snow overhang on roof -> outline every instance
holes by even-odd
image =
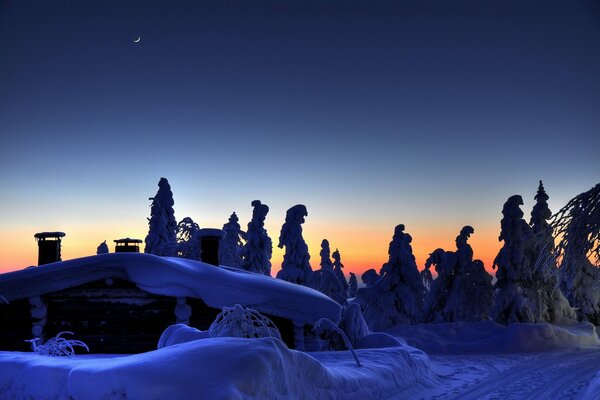
[[[178,297],[189,297],[202,299],[208,306],[219,309],[223,307],[238,304],[253,308],[262,313],[289,319],[298,323],[313,325],[319,318],[329,318],[335,323],[339,322],[341,311],[339,304],[323,294],[315,290],[274,278],[225,266],[218,267],[197,261],[182,258],[162,257],[140,253],[110,253],[53,263],[0,275],[0,295],[11,301],[37,296],[111,277],[119,277],[133,282],[141,289],[153,294]]]

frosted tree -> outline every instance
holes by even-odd
[[[535,245],[535,240],[532,229],[523,219],[523,213],[520,207],[523,203],[522,196],[514,195],[509,198],[504,205],[502,210],[501,231],[499,238],[504,243],[494,261],[493,268],[497,267],[494,304],[491,316],[499,323],[526,322],[535,322],[535,315],[533,307],[535,300],[527,297],[526,288],[531,285],[533,266],[531,261],[534,257]]]
[[[530,223],[535,240],[531,263],[534,267],[530,284],[525,290],[532,292],[528,295],[536,300],[533,305],[534,315],[537,321],[546,321],[559,323],[576,317],[575,311],[570,306],[568,301],[559,290],[556,275],[557,266],[554,262],[550,265],[555,248],[554,239],[549,221],[552,215],[547,202],[549,198],[540,179],[537,192],[534,198],[535,202],[531,215]],[[536,262],[541,259],[548,260],[548,265],[545,267]],[[545,273],[550,270],[554,273]]]
[[[376,270],[371,268],[371,269],[366,270],[361,276],[361,280],[365,285],[367,287],[371,286],[377,282],[381,277],[377,272]]]
[[[191,217],[186,217],[178,223],[177,228],[176,241],[177,239],[176,254],[179,257],[196,260],[200,260],[200,241],[197,237],[197,233],[200,228],[198,224],[193,221]]]
[[[321,269],[333,270],[333,263],[331,262],[330,253],[330,247],[329,243],[327,239],[323,239],[321,245],[321,249],[320,253],[321,261],[320,263]]]
[[[343,284],[340,282],[333,269],[333,265],[330,258],[330,249],[328,240],[324,239],[321,244],[321,249],[320,253],[321,259],[321,268],[311,273],[308,282],[308,286],[321,292],[328,296],[337,302],[343,305],[347,303],[347,296]]]
[[[424,307],[424,317],[426,321],[442,322],[445,321],[443,313],[447,300],[451,293],[456,272],[457,262],[457,257],[455,253],[438,248],[430,254],[425,264],[425,269],[428,271],[433,264],[438,277],[432,283],[430,289],[425,298]]]
[[[350,272],[349,275],[349,286],[348,297],[355,297],[357,293],[358,289],[358,284],[356,276],[354,273]]]
[[[333,265],[333,270],[341,285],[342,285],[345,296],[348,297],[348,291],[349,287],[343,272],[344,265],[341,261],[341,256],[338,249],[332,254],[334,260]]]
[[[238,222],[239,219],[234,211],[229,218],[229,221],[223,225],[223,231],[225,232],[225,236],[221,244],[219,255],[220,263],[222,265],[238,268],[241,267],[243,260],[242,256],[243,248],[243,244],[242,240],[246,233],[242,231]]]
[[[281,270],[277,273],[277,278],[285,280],[297,284],[306,285],[312,272],[310,264],[310,256],[308,251],[308,247],[302,236],[302,225],[305,221],[305,218],[308,214],[306,207],[300,204],[294,206],[287,210],[285,221],[281,230],[278,247],[285,248],[285,252]]]
[[[262,204],[260,200],[255,200],[250,204],[254,207],[252,218],[248,225],[248,229],[246,235],[246,242],[242,250],[242,268],[248,271],[259,273],[270,276],[271,270],[272,242],[265,229],[264,224],[269,208],[266,204]]]
[[[432,253],[426,262],[426,271],[434,264],[438,276],[433,282],[425,300],[427,320],[441,322],[466,321],[475,321],[487,319],[492,305],[493,294],[492,278],[485,270],[483,264],[480,260],[473,260],[473,251],[468,242],[469,237],[475,232],[471,226],[465,226],[461,230],[455,241],[457,249],[454,253],[438,249]]]
[[[167,179],[161,178],[158,185],[159,189],[156,196],[148,199],[152,201],[151,208],[151,215],[149,219],[149,232],[145,239],[145,248],[143,252],[163,256],[175,256],[177,239],[176,240],[177,224],[174,215],[173,204],[174,206],[173,195]]]
[[[559,274],[561,287],[572,306],[576,308],[579,319],[588,320],[596,325],[600,324],[600,273],[599,252],[600,216],[600,183],[593,188],[575,197],[552,218],[552,224],[556,236],[561,238],[549,260],[556,260],[560,263]]]
[[[97,255],[101,254],[105,254],[109,253],[109,249],[105,239],[97,248]]]
[[[380,279],[368,287],[359,289],[355,300],[360,304],[363,311],[364,317],[372,331],[378,331],[387,329],[402,323],[416,323],[421,320],[423,311],[423,294],[424,290],[421,277],[417,268],[411,245],[412,239],[410,235],[404,232],[404,225],[398,225],[395,229],[394,235],[389,247],[389,261],[382,266]]]
[[[554,231],[554,237],[560,239],[553,253],[553,257],[560,262],[561,269],[578,268],[584,258],[588,260],[593,267],[600,267],[600,183],[589,190],[574,197],[558,212],[551,218],[551,225]]]

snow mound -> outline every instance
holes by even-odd
[[[410,325],[399,325],[387,331],[394,336],[402,337],[408,344],[431,354],[493,353],[533,352],[572,348],[587,348],[600,346],[600,342],[594,326],[586,322],[571,326],[558,326],[545,323],[517,323],[506,326],[491,321],[469,323],[464,322]]]
[[[191,394],[196,398],[219,399],[272,399],[276,398],[335,399],[373,399],[386,398],[416,386],[430,383],[433,379],[428,357],[421,351],[407,346],[384,349],[358,350],[363,367],[356,366],[349,352],[326,352],[309,354],[289,349],[279,340],[272,338],[251,339],[233,338],[210,338],[171,346],[151,352],[122,357],[102,356],[79,356],[59,359],[28,353],[0,352],[0,398],[70,399],[105,400],[126,398],[130,400],[189,399]]]

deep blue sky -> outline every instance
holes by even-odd
[[[194,1],[0,1],[0,178],[1,228],[0,269],[36,254],[29,241],[35,230],[62,229],[83,254],[104,239],[145,234],[148,198],[154,194],[159,177],[168,177],[173,186],[178,220],[189,214],[203,226],[220,226],[235,209],[245,227],[250,216],[250,201],[258,197],[271,206],[269,231],[276,242],[286,209],[297,203],[306,203],[310,214],[304,231],[317,244],[324,236],[361,262],[377,252],[384,259],[394,225],[404,222],[416,240],[443,236],[450,245],[463,224],[472,224],[488,243],[497,243],[501,205],[512,194],[523,194],[528,216],[538,179],[544,179],[554,212],[570,198],[599,182],[600,162],[600,7],[591,1]],[[387,238],[368,250],[343,249],[344,234]],[[315,267],[319,249],[311,247]]]

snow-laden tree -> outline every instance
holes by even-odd
[[[287,210],[285,221],[281,230],[278,247],[285,248],[285,252],[282,265],[282,269],[277,273],[277,278],[285,280],[297,284],[306,285],[309,280],[312,273],[312,269],[310,265],[310,257],[307,245],[303,238],[301,225],[305,222],[305,218],[308,214],[306,207],[300,204],[294,206]]]
[[[469,236],[475,232],[471,226],[464,226],[455,240],[457,250],[453,252],[436,249],[426,261],[426,271],[434,264],[438,277],[432,282],[430,291],[426,295],[425,301],[426,319],[430,321],[442,322],[465,321],[475,321],[487,319],[492,303],[492,295],[493,289],[491,284],[492,278],[485,270],[480,260],[473,260],[473,251],[468,242]]]
[[[348,291],[349,287],[343,272],[344,265],[341,261],[341,256],[338,249],[333,252],[332,256],[334,260],[333,265],[333,270],[341,285],[342,285],[344,294],[347,299],[348,296]]]
[[[395,229],[394,235],[389,247],[389,261],[382,266],[380,279],[368,287],[359,289],[356,298],[356,302],[361,305],[364,317],[372,331],[381,331],[402,323],[416,323],[421,320],[423,311],[423,286],[421,277],[417,268],[411,245],[412,239],[410,235],[404,232],[405,225],[398,225]]]
[[[330,255],[331,255],[329,242],[327,239],[323,239],[321,245],[321,249],[320,253],[321,261],[320,263],[321,269],[333,270],[333,264],[331,261]]]
[[[600,198],[600,183],[589,190],[572,199],[556,214],[552,217],[551,222],[555,237],[560,239],[551,255],[545,262],[546,266],[556,261],[560,264],[559,273],[560,285],[571,305],[577,309],[578,318],[591,321],[595,324],[600,324]]]
[[[163,256],[175,256],[177,239],[176,237],[177,231],[177,223],[174,215],[173,204],[174,206],[173,195],[167,179],[161,178],[158,184],[159,188],[156,196],[148,199],[152,201],[151,208],[151,216],[149,219],[149,232],[145,239],[145,248],[143,252]]]
[[[381,277],[378,272],[374,269],[372,268],[367,270],[361,275],[361,279],[365,286],[367,287],[371,286],[377,282]]]
[[[200,241],[197,237],[197,233],[200,228],[198,224],[193,221],[191,217],[184,217],[178,224],[176,238],[177,238],[176,253],[178,257],[196,260],[200,260]]]
[[[311,273],[308,282],[308,286],[323,293],[342,305],[347,303],[347,296],[342,283],[340,282],[333,269],[333,265],[330,258],[330,250],[329,243],[325,238],[321,244],[321,249],[320,253],[321,259],[321,268]]]
[[[472,260],[470,263],[460,268],[459,273],[454,282],[454,289],[448,298],[444,314],[447,321],[481,321],[489,318],[493,302],[493,287],[492,283],[493,277],[485,271],[484,263],[480,260]]]
[[[246,235],[246,242],[242,250],[242,268],[248,271],[259,273],[270,276],[271,270],[272,242],[265,229],[264,224],[269,208],[266,204],[262,204],[260,200],[255,200],[250,204],[254,207],[252,218],[248,225],[248,229]]]
[[[533,267],[531,281],[524,289],[528,296],[535,300],[532,307],[536,321],[543,321],[559,323],[565,320],[575,319],[576,315],[574,311],[570,306],[568,300],[564,297],[559,288],[556,275],[557,267],[556,263],[549,264],[545,267],[536,261],[544,258],[550,263],[555,247],[551,226],[549,220],[552,215],[547,202],[549,198],[540,179],[537,192],[534,198],[535,203],[531,213],[530,223],[535,240],[531,263]],[[554,273],[545,273],[549,271]]]
[[[242,257],[243,247],[243,243],[242,241],[245,236],[245,232],[242,231],[238,222],[239,219],[234,211],[229,218],[228,222],[222,226],[225,233],[225,236],[221,243],[219,254],[220,264],[223,265],[237,268],[241,267],[243,261]]]
[[[431,272],[429,268],[425,268],[420,272],[424,288],[424,294],[427,295],[427,294],[431,289],[434,280]]]
[[[433,281],[429,290],[424,300],[424,319],[427,321],[444,322],[445,320],[443,312],[445,308],[447,300],[451,293],[456,272],[457,262],[457,258],[456,253],[439,248],[431,252],[425,264],[425,269],[429,270],[432,265],[435,267],[437,278]]]
[[[533,268],[532,261],[535,256],[535,239],[532,229],[523,219],[524,214],[520,208],[523,203],[522,197],[518,194],[509,198],[504,205],[502,210],[501,231],[498,241],[505,241],[494,261],[493,268],[497,267],[494,304],[492,312],[492,316],[497,322],[506,324],[514,322],[532,322],[536,321],[534,303],[536,299],[528,298],[525,288],[531,285]]]
[[[554,237],[560,239],[554,251],[554,258],[560,261],[561,268],[577,267],[585,257],[592,266],[600,267],[600,183],[589,190],[576,196],[572,199],[558,212],[551,218],[551,225],[554,231]]]
[[[348,297],[352,298],[356,296],[358,289],[358,284],[356,276],[354,273],[350,272],[349,275],[349,284]]]
[[[97,255],[101,254],[105,254],[109,253],[109,249],[105,239],[97,248]]]

